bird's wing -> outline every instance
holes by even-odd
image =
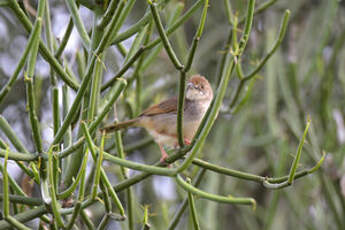
[[[176,97],[175,97],[168,99],[158,104],[152,106],[143,111],[143,113],[139,116],[152,116],[160,114],[169,113],[177,113],[177,107],[178,101]]]

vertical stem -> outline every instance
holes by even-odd
[[[129,230],[134,230],[134,224],[133,201],[133,193],[131,188],[128,188],[126,191],[127,205],[128,225]],[[125,155],[122,142],[121,131],[116,131],[115,134],[115,141],[118,154],[121,159],[125,159]],[[128,180],[128,176],[126,170],[127,169],[122,166],[120,166],[121,173],[123,178]]]
[[[64,225],[60,212],[59,208],[60,206],[57,201],[55,188],[54,183],[55,179],[54,181],[53,162],[53,149],[51,148],[48,153],[48,184],[49,182],[48,188],[51,201],[50,206],[51,204],[52,211],[54,218],[54,219],[59,227],[63,228],[65,226]],[[45,183],[46,179],[41,182]]]
[[[192,216],[192,220],[193,224],[195,230],[200,230],[200,226],[198,220],[197,213],[195,205],[194,197],[192,193],[190,192],[188,192],[188,201],[190,209],[190,215]],[[189,178],[188,183],[191,183],[190,179]]]
[[[9,198],[9,194],[8,177],[7,167],[8,163],[8,155],[9,149],[7,146],[6,151],[6,153],[4,161],[3,180],[3,210],[5,218],[6,218],[10,215],[9,206],[9,202],[10,202]]]
[[[184,145],[183,130],[183,121],[184,111],[185,97],[186,79],[186,73],[185,71],[181,71],[180,73],[179,90],[178,104],[177,115],[177,126],[178,140],[180,147],[183,147]]]
[[[104,145],[105,133],[103,133],[102,136],[101,141],[100,150],[98,153],[96,164],[96,168],[93,185],[92,187],[92,191],[91,195],[92,199],[95,199],[97,195],[97,189],[99,185],[100,179],[101,167],[103,159],[103,153]]]

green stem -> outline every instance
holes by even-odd
[[[68,188],[64,191],[60,193],[57,193],[57,198],[60,200],[66,199],[72,195],[72,194],[76,189],[79,183],[79,182],[83,177],[84,176],[87,164],[88,154],[85,154],[83,160],[81,167],[75,180],[69,188]]]
[[[182,215],[187,207],[188,203],[188,198],[189,197],[185,198],[179,208],[176,212],[173,218],[168,227],[168,230],[172,230],[176,228],[177,225],[181,219]],[[194,186],[197,187],[199,186],[206,172],[206,169],[201,169],[198,173],[196,177],[194,182]]]
[[[76,2],[73,0],[65,0],[65,2],[75,25],[80,36],[83,44],[86,50],[89,50],[90,46],[90,39],[82,21],[79,15],[78,8]]]
[[[92,188],[91,197],[92,199],[96,199],[97,195],[97,190],[100,182],[100,178],[102,163],[103,159],[104,141],[105,133],[102,134],[100,149],[98,153],[96,162],[95,163],[96,166],[95,171],[94,180]]]
[[[59,59],[61,56],[68,42],[74,26],[72,17],[70,18],[65,32],[62,38],[60,45],[56,51],[54,56],[55,56],[56,59]]]
[[[185,71],[181,71],[180,73],[179,88],[178,102],[177,115],[177,126],[178,142],[180,146],[180,147],[184,147],[183,124],[184,109],[185,99],[186,78],[186,73]]]
[[[0,94],[0,105],[6,96],[11,90],[13,85],[16,81],[22,69],[23,68],[29,53],[32,48],[33,44],[38,38],[39,40],[41,23],[35,23],[35,24],[31,32],[26,46],[21,57],[13,74],[8,81],[2,88]]]
[[[81,101],[86,91],[88,84],[91,79],[92,74],[96,59],[103,52],[106,47],[110,37],[113,31],[113,28],[117,22],[117,14],[115,14],[111,21],[109,26],[107,30],[105,32],[99,44],[93,54],[90,61],[80,87],[75,98],[73,103],[65,119],[55,137],[51,145],[54,145],[60,142],[63,137],[63,136],[71,123],[75,113],[76,113],[79,107],[80,107]]]
[[[10,209],[9,204],[10,200],[9,199],[9,194],[8,177],[7,167],[8,163],[8,154],[9,150],[7,146],[4,162],[3,179],[3,209],[4,217],[7,218],[10,214],[9,207]]]
[[[101,110],[99,114],[92,123],[91,123],[89,128],[90,132],[91,133],[92,133],[96,130],[97,126],[101,123],[108,112],[109,112],[116,101],[121,94],[121,93],[125,88],[127,84],[126,80],[122,78],[117,78],[116,80],[116,84],[114,85],[107,96],[108,100],[107,99],[104,106]]]
[[[184,181],[180,175],[177,175],[176,180],[179,186],[180,186],[186,191],[198,196],[202,198],[221,203],[235,204],[246,205],[252,205],[252,206],[255,211],[256,205],[256,201],[252,198],[242,197],[244,198],[236,197],[237,198],[230,196],[221,196],[208,193],[198,189],[185,181]]]
[[[68,224],[67,225],[66,229],[68,230],[72,229],[73,226],[80,212],[82,205],[81,207],[81,202],[79,201],[77,201],[74,207],[74,208],[71,219],[70,220]]]
[[[14,216],[15,219],[21,223],[24,223],[34,219],[43,215],[48,212],[45,206],[43,205],[36,208],[28,210],[24,212],[18,214]],[[7,229],[11,227],[10,223],[9,223],[5,220],[1,220],[0,223],[0,230]]]
[[[104,169],[100,166],[100,173],[101,179],[105,186],[108,190],[112,198],[114,203],[115,203],[119,210],[121,215],[125,218],[125,214],[124,209],[117,195],[105,173]],[[86,122],[83,122],[81,123],[84,134],[86,138],[87,143],[93,158],[95,161],[97,158],[96,147],[93,143],[90,133],[85,123]],[[106,152],[103,152],[103,156],[104,154]]]
[[[21,161],[34,161],[38,159],[38,155],[36,154],[30,154],[17,152],[9,151],[8,156],[10,160]],[[0,149],[0,156],[5,157],[6,154],[6,150],[2,149]]]
[[[284,13],[282,21],[280,27],[277,40],[275,42],[270,50],[266,55],[260,62],[256,68],[254,70],[244,77],[244,81],[245,81],[249,80],[259,72],[269,59],[275,52],[280,45],[284,38],[286,33],[287,28],[290,15],[290,11],[288,10],[287,9]]]
[[[102,85],[101,89],[101,93],[109,87],[113,85],[117,78],[118,80],[129,68],[133,66],[133,64],[147,48],[142,46],[142,47],[139,48],[133,56],[129,59],[127,63],[123,65],[123,66],[112,78]]]
[[[45,45],[43,41],[41,40],[39,41],[40,51],[43,57],[59,75],[64,82],[72,88],[72,89],[77,90],[79,87],[78,83],[74,82],[65,72],[63,67],[59,64],[58,60],[55,59],[53,55]],[[10,6],[12,10],[13,10],[17,17],[23,25],[26,31],[27,30],[30,34],[31,32],[33,27],[29,19],[21,8],[16,0],[11,0],[10,2]]]
[[[32,160],[37,159],[37,155],[33,154],[30,154],[23,144],[16,135],[14,131],[9,124],[5,118],[1,115],[0,116],[0,128],[13,145],[18,151],[26,153],[24,154],[10,152],[9,154],[9,158],[12,159],[27,159],[24,161],[28,161]],[[17,165],[28,175],[32,178],[37,178],[38,175],[37,175],[25,165],[21,162],[20,161],[16,161]],[[5,157],[5,154],[0,148],[0,154]],[[39,180],[35,179],[36,182],[39,182]]]
[[[111,19],[111,18],[115,11],[119,1],[117,0],[111,0],[110,4],[108,6],[106,11],[100,20],[99,25],[98,23],[98,28],[103,29],[106,27]]]
[[[106,152],[104,152],[104,160],[110,161],[123,167],[129,168],[135,170],[146,172],[153,174],[167,176],[173,177],[176,175],[176,171],[173,169],[168,169],[160,167],[154,166],[138,163],[120,158],[112,155]]]
[[[168,36],[172,34],[174,32],[186,21],[193,15],[194,15],[194,12],[200,7],[204,0],[199,0],[193,4],[185,13],[185,14],[178,19],[173,25],[169,26],[165,32],[164,33]],[[162,40],[161,41],[161,37],[158,38],[151,42],[147,45],[147,48],[150,49],[155,46],[159,44]]]
[[[85,224],[89,230],[92,230],[96,229],[90,218],[87,214],[85,210],[83,208],[81,211],[81,216]]]
[[[29,230],[31,229],[27,227],[23,224],[17,220],[13,217],[12,216],[9,216],[5,217],[5,220],[9,223],[14,227],[17,229],[22,230]]]
[[[194,58],[195,52],[199,42],[201,36],[203,32],[204,27],[206,22],[207,11],[209,6],[209,0],[205,0],[203,9],[199,24],[196,34],[194,36],[192,44],[189,52],[188,55],[187,61],[185,65],[185,72],[188,72],[190,69]]]
[[[233,24],[232,17],[233,19],[233,15],[230,2],[229,0],[223,0],[224,2],[226,15],[228,20],[229,25],[232,25]]]
[[[30,206],[36,206],[43,205],[43,201],[39,198],[35,198],[29,197],[18,195],[13,195],[9,194],[9,199],[11,203],[24,204]],[[0,200],[1,202],[4,198],[4,194],[2,193],[0,193]]]
[[[159,14],[158,15],[157,4],[154,2],[149,2],[152,15],[158,31],[163,44],[167,52],[170,59],[174,65],[176,69],[180,70],[184,68],[184,67],[180,62],[177,57],[168,39],[167,35],[164,30]]]
[[[275,52],[280,45],[285,35],[287,28],[290,12],[289,10],[286,10],[283,17],[279,31],[277,40],[275,42],[271,49],[266,55],[260,62],[256,68],[247,75],[241,79],[239,85],[236,90],[235,95],[231,101],[230,104],[230,109],[233,108],[238,99],[243,87],[247,81],[248,81],[254,77],[263,67],[269,59]]]
[[[129,230],[133,230],[134,228],[134,222],[133,203],[134,205],[132,189],[130,188],[129,187],[126,191],[127,205],[128,225]],[[125,153],[123,147],[121,133],[121,131],[116,131],[115,134],[115,139],[118,155],[121,159],[125,159]],[[126,179],[128,179],[128,175],[125,168],[121,166],[120,167],[121,173],[123,178]]]
[[[62,221],[61,215],[59,210],[60,204],[58,204],[56,194],[54,183],[54,179],[53,162],[53,153],[54,155],[52,148],[51,148],[48,153],[48,184],[49,182],[48,188],[51,201],[50,206],[51,204],[52,211],[54,218],[54,219],[59,227],[63,228],[64,226],[63,219]],[[44,182],[45,180],[41,181]]]
[[[253,174],[240,171],[227,168],[219,166],[197,158],[196,157],[193,161],[193,165],[194,164],[205,169],[206,169],[225,175],[235,177],[240,179],[252,181],[260,183],[262,183],[267,189],[276,188],[277,184],[281,183],[285,183],[284,184],[288,181],[289,175],[281,177],[274,178],[272,177],[266,177]],[[300,171],[295,173],[294,175],[294,179],[297,179],[313,173],[318,170],[321,166],[325,158],[325,154],[323,154],[323,155],[316,165],[310,169]],[[271,184],[273,184],[272,186],[271,188]]]
[[[190,215],[192,216],[192,220],[193,224],[195,230],[200,230],[200,225],[198,220],[197,211],[195,205],[194,197],[191,191],[188,191],[188,201],[190,209]],[[190,178],[187,183],[189,184],[191,183]]]
[[[114,40],[112,41],[112,45],[116,44],[127,39],[136,33],[151,20],[152,16],[153,15],[148,12],[145,13],[145,14],[140,20],[125,31],[116,36]],[[164,0],[159,2],[159,6],[163,8],[170,0]]]
[[[11,175],[8,175],[9,183],[13,191],[18,194],[22,196],[27,196],[20,186],[17,183],[15,179],[13,179]],[[7,159],[12,159],[10,158],[9,157],[9,153],[10,155],[9,149],[6,149],[5,157],[9,158]],[[0,163],[0,170],[2,174],[4,173],[4,169],[2,165]]]
[[[302,137],[298,146],[297,152],[294,160],[291,167],[289,175],[288,184],[292,184],[298,166],[301,156],[302,150],[305,140],[306,137],[308,132],[308,129],[310,125],[311,122],[308,118],[307,124]]]
[[[33,137],[36,148],[36,150],[40,153],[44,152],[43,151],[42,141],[40,131],[40,127],[38,119],[36,112],[36,105],[34,91],[33,82],[33,78],[28,76],[24,75],[26,86],[27,102],[29,110],[29,117],[32,129],[32,131]]]

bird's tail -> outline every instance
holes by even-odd
[[[137,117],[136,119],[129,120],[122,122],[109,125],[104,127],[100,129],[102,133],[104,130],[107,133],[116,131],[122,129],[124,129],[131,126],[136,126],[138,122],[138,121]]]

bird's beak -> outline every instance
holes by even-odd
[[[187,89],[193,88],[194,87],[193,83],[189,82],[187,84]]]

